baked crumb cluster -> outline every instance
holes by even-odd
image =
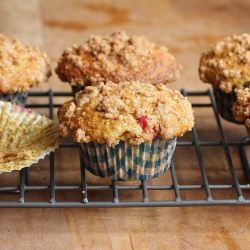
[[[239,89],[237,93],[237,98],[232,110],[235,118],[238,122],[244,122],[248,128],[249,126],[250,128],[250,89],[248,88],[244,88],[246,89]]]
[[[191,130],[194,124],[194,119],[191,105],[186,98],[181,95],[180,92],[167,89],[164,84],[153,85],[136,81],[130,82],[122,82],[118,84],[112,82],[100,83],[95,86],[88,86],[83,90],[77,93],[74,99],[65,103],[58,111],[58,116],[61,126],[61,132],[63,136],[71,135],[76,141],[81,143],[94,142],[104,144],[113,145],[118,144],[120,140],[127,141],[131,144],[138,144],[149,141],[155,138],[160,138],[168,140],[178,136],[182,136],[185,132]]]
[[[245,82],[250,80],[250,34],[243,34],[241,35],[235,35],[227,37],[223,40],[217,43],[211,48],[204,52],[201,57],[199,71],[201,80],[205,82],[210,83],[221,88],[224,92],[229,93],[235,88],[242,88]]]
[[[0,93],[4,93],[21,92],[28,90],[32,86],[39,84],[37,83],[45,82],[51,74],[49,60],[46,54],[42,52],[37,48],[23,45],[16,39],[11,39],[7,37],[0,33]]]
[[[60,79],[73,85],[88,85],[100,81],[106,81],[108,80],[116,82],[130,80],[143,80],[146,82],[156,83],[169,82],[176,80],[179,76],[180,71],[180,67],[176,62],[174,57],[168,52],[167,48],[162,46],[158,46],[153,43],[148,41],[144,36],[129,36],[124,32],[116,32],[105,36],[93,36],[82,45],[75,45],[72,47],[65,50],[59,60],[56,71]]]

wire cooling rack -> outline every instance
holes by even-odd
[[[208,110],[212,113],[210,118],[215,120],[216,131],[219,136],[219,140],[200,140],[196,127],[186,137],[177,142],[177,150],[194,150],[194,154],[177,155],[171,165],[170,170],[159,178],[149,181],[140,181],[126,182],[106,180],[92,176],[84,167],[81,149],[78,144],[68,140],[61,143],[59,149],[49,155],[48,159],[43,161],[43,170],[48,176],[45,183],[38,181],[41,173],[36,170],[36,164],[33,167],[0,175],[0,207],[143,207],[166,206],[193,206],[232,205],[250,205],[250,173],[247,155],[247,149],[250,140],[247,134],[238,140],[228,140],[220,118],[216,110],[216,106],[212,90],[202,91],[194,91],[182,90],[183,94],[191,98],[202,97],[201,102],[192,102],[193,108],[200,110]],[[70,92],[35,92],[29,93],[29,98],[45,99],[44,104],[39,103],[26,105],[26,107],[31,108],[38,112],[45,110],[49,117],[53,119],[57,108],[61,106],[62,100],[72,97]],[[74,168],[77,177],[67,181],[70,174],[66,173],[63,184],[57,180],[57,176],[63,173],[59,163],[55,160],[57,156],[68,155],[71,162],[79,162]],[[207,161],[204,156],[204,148],[219,148],[224,158],[223,167],[219,166],[210,169],[208,175]],[[190,158],[195,169],[189,169],[195,177],[186,184],[185,180],[188,173],[183,175],[182,164],[185,158]],[[232,159],[236,151],[238,155],[240,168],[236,168]],[[219,178],[221,173],[227,173],[229,176],[226,183],[223,177]],[[218,160],[213,152],[214,163]],[[35,182],[31,180],[33,175],[37,178]],[[239,182],[239,171],[243,173]],[[173,162],[178,162],[178,169]],[[204,103],[204,99],[209,100]],[[11,180],[15,179],[16,183]],[[60,153],[62,149],[64,153]],[[220,195],[216,195],[218,191]]]

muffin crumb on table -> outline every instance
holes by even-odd
[[[81,45],[74,45],[70,48],[66,49],[61,56],[57,65],[56,72],[61,80],[69,83],[72,85],[79,85],[83,86],[88,85],[92,85],[96,82],[101,81],[109,81],[117,82],[135,80],[139,80],[143,82],[149,82],[154,84],[161,83],[171,82],[179,78],[180,70],[180,65],[177,64],[174,56],[169,53],[166,47],[159,46],[149,41],[143,36],[129,36],[124,32],[115,32],[105,36],[93,36],[87,41]]]
[[[165,140],[169,140],[182,135],[193,127],[194,121],[193,113],[191,105],[186,98],[181,95],[179,91],[175,91],[168,89],[162,84],[156,86],[151,84],[143,83],[136,81],[130,82],[121,82],[118,84],[112,82],[100,83],[95,86],[87,86],[84,90],[77,93],[74,99],[65,103],[58,111],[58,117],[61,124],[61,131],[64,136],[71,135],[77,142],[84,143],[93,141],[97,143],[105,143],[109,145],[116,145],[120,140],[127,141],[131,144],[139,144],[143,142],[151,141],[155,138],[161,138]]]

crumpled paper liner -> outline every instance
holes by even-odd
[[[35,113],[28,109],[23,108],[20,106],[14,105],[9,102],[0,101],[0,172],[9,172],[15,170],[19,170],[26,167],[30,167],[34,163],[36,163],[58,147],[59,135],[58,125],[53,121],[39,114]]]

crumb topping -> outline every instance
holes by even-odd
[[[201,80],[205,82],[210,83],[221,88],[224,92],[229,93],[235,88],[242,88],[245,82],[250,81],[250,34],[245,34],[239,35],[235,35],[227,37],[223,40],[215,44],[214,46],[202,53],[199,70]]]
[[[235,119],[240,122],[245,122],[246,126],[249,127],[250,127],[250,89],[248,88],[244,88],[246,89],[239,89],[237,92],[237,98],[232,110],[234,115]]]
[[[73,137],[75,141],[82,143],[93,142],[104,144],[113,145],[117,144],[120,140],[127,141],[131,144],[139,144],[143,142],[150,141],[157,137],[167,140],[180,136],[191,129],[194,124],[194,120],[192,108],[186,97],[182,96],[179,91],[168,90],[164,84],[155,85],[133,81],[131,82],[123,82],[116,84],[112,82],[100,83],[95,86],[88,86],[83,90],[77,93],[74,99],[65,103],[58,111],[58,116],[60,123],[61,133],[64,137],[69,135]]]
[[[7,37],[0,33],[0,93],[4,93],[21,92],[28,90],[30,87],[42,82],[46,82],[51,74],[48,56],[37,48],[23,45],[19,41],[15,39],[11,39]]]
[[[116,32],[105,36],[91,36],[91,38],[82,45],[73,45],[72,47],[65,50],[59,60],[56,70],[56,72],[61,80],[68,82],[73,85],[87,85],[94,82],[110,80],[115,82],[129,80],[143,80],[147,82],[159,83],[162,82],[170,82],[176,80],[179,76],[180,67],[176,63],[175,59],[168,51],[166,47],[156,45],[148,40],[143,36],[129,36],[124,32]]]

